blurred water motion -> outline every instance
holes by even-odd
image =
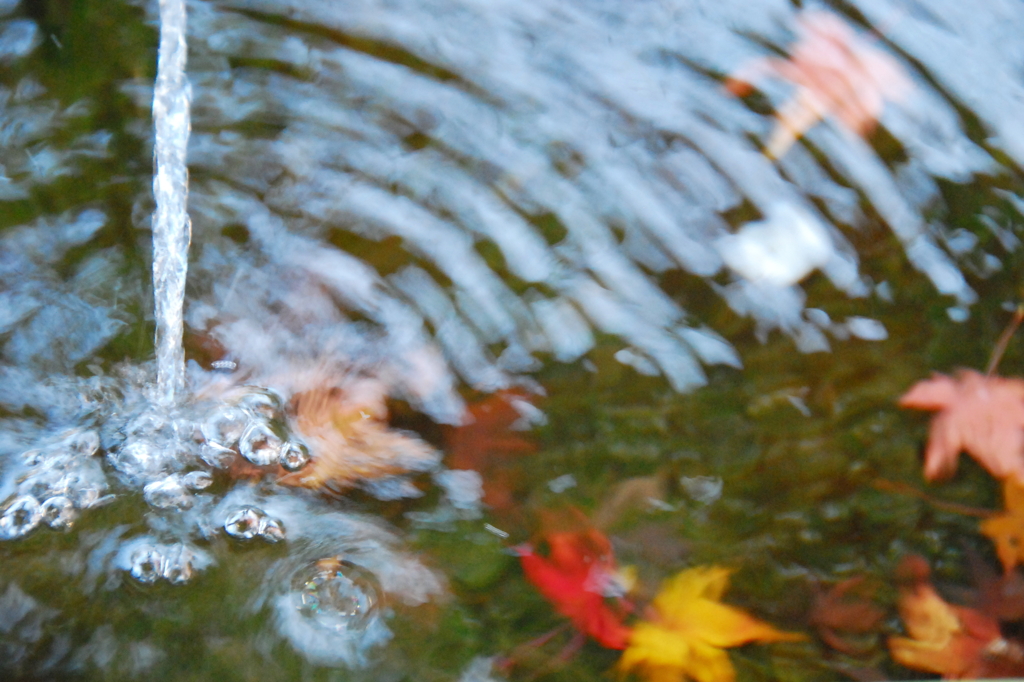
[[[294,354],[295,344],[335,356],[356,355],[357,344],[338,342],[352,326],[347,315],[374,321],[393,365],[394,389],[440,419],[457,420],[459,408],[451,393],[457,378],[485,391],[504,387],[548,352],[567,362],[588,352],[595,330],[616,335],[683,391],[704,382],[700,353],[686,340],[695,320],[658,285],[662,273],[679,267],[705,279],[737,312],[754,317],[764,333],[781,328],[807,352],[829,348],[822,331],[805,312],[799,282],[818,269],[848,296],[869,297],[878,283],[859,271],[856,251],[843,233],[867,221],[857,203],[871,207],[904,246],[906,258],[959,306],[976,299],[957,263],[964,255],[944,247],[945,232],[921,213],[936,201],[936,178],[961,182],[996,169],[996,162],[964,133],[954,108],[912,65],[877,38],[858,38],[908,80],[901,98],[868,107],[901,147],[899,156],[883,159],[828,117],[774,165],[757,148],[773,124],[724,90],[716,79],[765,54],[752,37],[786,50],[801,14],[781,3],[721,3],[712,12],[695,3],[632,3],[628,10],[605,3],[551,4],[378,3],[252,2],[201,4],[194,15],[191,76],[195,85],[195,136],[190,155],[202,291],[189,310],[192,328],[208,329],[241,363],[264,367],[273,356]],[[920,18],[892,6],[878,30],[899,35]],[[781,81],[761,85],[778,108],[789,88]],[[820,13],[852,36],[866,31],[836,14]],[[236,234],[244,227],[244,245],[216,238],[217,232]]]
[[[21,572],[0,576],[0,665],[29,674],[91,670],[133,680],[166,660],[175,643],[111,629],[96,613],[75,611],[78,595],[107,600],[125,622],[146,622],[151,604],[187,621],[193,608],[232,632],[206,642],[241,669],[252,650],[259,674],[286,680],[284,668],[270,669],[277,641],[312,664],[358,667],[381,663],[401,609],[439,600],[448,592],[442,575],[403,547],[403,533],[310,491],[274,486],[269,471],[302,480],[340,422],[354,419],[391,457],[371,482],[347,460],[322,476],[387,501],[427,494],[403,519],[417,532],[447,531],[482,518],[483,479],[474,471],[445,469],[422,439],[386,429],[384,399],[401,398],[439,423],[465,421],[464,389],[541,391],[530,377],[553,361],[606,372],[605,356],[683,392],[706,383],[705,365],[743,366],[737,335],[767,341],[780,331],[802,352],[823,352],[850,339],[882,342],[893,330],[877,319],[912,288],[914,305],[947,308],[951,320],[968,320],[979,289],[1020,249],[1021,90],[1023,7],[998,3],[854,1],[815,8],[904,74],[910,87],[893,97],[876,83],[854,119],[822,105],[782,143],[772,142],[780,117],[807,82],[770,75],[756,83],[761,94],[738,99],[723,86],[728,75],[766,58],[829,62],[799,46],[802,11],[781,1],[439,0],[299,0],[190,3],[189,48],[194,104],[189,156],[194,231],[186,309],[193,404],[154,410],[149,281],[151,33],[122,34],[157,18],[155,3],[103,3],[104,23],[84,53],[65,37],[73,31],[42,9],[0,1],[0,202],[0,349],[0,541]],[[179,613],[164,589],[205,580],[235,599],[217,607],[191,603]],[[344,388],[349,403],[325,407],[307,421],[328,435],[303,433],[292,400]],[[710,506],[724,495],[722,475],[679,478],[691,501]],[[585,472],[541,471],[548,493],[566,495],[588,486]],[[51,595],[29,579],[36,569],[69,588]],[[804,392],[785,398],[803,421],[813,417]],[[465,667],[465,680],[490,679],[489,659]],[[970,187],[983,202],[952,205],[960,187]],[[79,87],[73,63],[94,69]],[[751,322],[738,327],[723,306]],[[488,525],[487,542],[508,532]]]

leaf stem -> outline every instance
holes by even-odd
[[[993,349],[986,371],[986,376],[992,376],[996,369],[1006,349],[1011,338],[1024,319],[1024,304],[1018,304],[1013,317],[1001,335]]]
[[[917,498],[929,503],[935,507],[944,511],[980,518],[989,518],[998,514],[998,511],[974,507],[953,502],[941,500],[931,496],[906,483],[880,478],[876,478],[871,483],[872,487],[880,491],[891,492]]]

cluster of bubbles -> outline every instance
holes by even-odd
[[[265,467],[279,464],[288,471],[297,471],[310,462],[310,454],[307,446],[290,432],[283,418],[283,402],[280,396],[271,390],[246,386],[237,397],[213,410],[200,427],[204,442],[202,459],[215,466],[221,466],[237,453],[256,466]]]
[[[203,550],[184,543],[160,543],[146,535],[132,540],[121,547],[115,563],[142,584],[151,584],[162,580],[175,584],[187,583],[195,574],[213,563],[212,557]]]
[[[184,466],[188,462],[187,447],[190,422],[185,419],[176,419],[166,413],[150,409],[135,415],[127,421],[117,434],[119,443],[108,451],[106,459],[129,485],[152,481]]]
[[[22,469],[16,480],[15,492],[4,505],[0,518],[0,540],[10,540],[23,537],[44,523],[55,530],[69,530],[77,519],[80,511],[103,504],[112,498],[105,494],[108,486],[102,467],[95,455],[100,451],[100,435],[94,430],[76,430],[65,434],[57,441],[47,446],[25,452],[20,457]]]
[[[193,505],[193,497],[190,491],[197,491],[209,487],[213,481],[211,474],[205,471],[192,471],[185,474],[175,473],[163,478],[145,485],[143,489],[144,500],[152,507],[160,509],[187,509]]]
[[[365,667],[370,651],[391,639],[383,605],[384,587],[408,603],[420,603],[443,589],[434,576],[415,560],[386,550],[393,539],[374,525],[319,505],[266,482],[220,489],[218,472],[246,461],[256,466],[298,471],[310,462],[310,451],[287,424],[283,399],[274,391],[259,387],[237,387],[213,400],[167,409],[121,392],[107,420],[99,427],[70,430],[8,460],[12,466],[1,472],[0,540],[21,539],[44,525],[61,530],[70,530],[83,510],[109,502],[123,491],[137,491],[145,503],[147,532],[123,538],[128,526],[118,529],[96,554],[111,571],[111,586],[124,578],[145,585],[189,583],[217,561],[217,544],[209,544],[219,533],[235,541],[292,542],[287,558],[281,560],[279,587],[270,587],[278,630],[307,659],[323,664]],[[482,484],[475,472],[435,472],[444,494],[445,521],[476,517]],[[363,562],[350,561],[353,545]]]

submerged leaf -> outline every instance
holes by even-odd
[[[692,679],[698,682],[731,682],[735,677],[735,671],[724,649],[754,642],[798,641],[804,639],[803,635],[780,631],[738,609],[719,602],[728,584],[730,570],[713,566],[689,569],[667,581],[653,603],[654,617],[635,625],[627,648],[619,662],[619,670],[626,673],[637,671],[652,682],[671,682]]]
[[[607,529],[627,513],[635,509],[649,510],[666,504],[664,500],[667,492],[667,476],[663,471],[652,475],[628,478],[615,485],[606,495],[604,501],[594,514],[594,525],[599,528]]]
[[[929,569],[921,557],[908,557],[900,569],[914,574],[916,578],[900,590],[899,611],[909,637],[889,637],[889,645],[893,658],[900,664],[911,668],[940,674],[946,679],[980,678],[995,675],[1001,676],[1018,675],[1024,672],[1019,645],[1003,638],[997,621],[973,609],[950,605],[943,600],[928,581]]]
[[[772,75],[796,85],[795,94],[776,112],[777,124],[766,146],[767,154],[777,159],[801,136],[823,118],[832,116],[853,134],[864,135],[870,133],[881,115],[886,101],[899,98],[913,85],[898,61],[867,40],[857,35],[847,23],[832,13],[821,11],[804,11],[797,20],[800,39],[792,48],[788,59],[770,58],[760,59],[745,65],[735,72],[727,82],[727,89],[743,97],[751,91],[751,84]]]
[[[973,370],[961,370],[955,378],[939,374],[914,385],[899,401],[899,406],[940,412],[932,419],[925,456],[924,476],[930,480],[948,477],[955,471],[960,451],[966,451],[998,479],[1011,477],[1024,484],[1024,380],[983,375]]]
[[[578,630],[592,637],[603,646],[614,649],[624,649],[630,631],[622,622],[622,610],[613,610],[606,598],[615,596],[618,574],[611,546],[607,538],[596,530],[590,529],[585,531],[549,533],[546,537],[551,552],[547,558],[537,555],[529,545],[517,548],[526,578],[555,606],[558,612],[570,619]]]
[[[980,525],[981,532],[995,542],[998,556],[1007,574],[1017,565],[1024,562],[1024,487],[1014,479],[1005,479],[1004,484],[1004,497],[1005,513],[982,521]]]
[[[1019,570],[1000,572],[993,570],[988,563],[968,546],[965,551],[973,581],[976,587],[973,593],[973,606],[983,613],[1001,621],[1018,621],[1024,619],[1024,577]]]
[[[285,485],[338,490],[366,481],[384,478],[413,471],[429,470],[439,461],[436,451],[418,438],[389,428],[380,418],[382,407],[378,405],[366,405],[346,398],[346,393],[337,388],[311,390],[298,394],[291,399],[295,425],[310,447],[312,459],[304,469],[279,477],[278,482]]]
[[[886,612],[866,598],[874,590],[865,586],[865,579],[860,576],[842,581],[824,593],[816,586],[816,596],[808,619],[817,630],[822,640],[832,648],[852,656],[860,656],[870,652],[877,640],[876,636],[866,645],[851,640],[850,635],[862,635],[876,630]]]
[[[536,445],[513,430],[515,424],[523,419],[523,415],[516,407],[516,403],[526,402],[531,397],[521,391],[508,390],[500,391],[489,397],[468,407],[469,423],[455,427],[445,427],[444,434],[449,454],[447,462],[452,469],[471,469],[480,473],[484,480],[484,502],[494,509],[503,510],[511,508],[514,503],[514,495],[519,484],[515,472],[508,467],[509,457],[536,452]]]

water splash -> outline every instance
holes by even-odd
[[[153,102],[153,116],[156,128],[154,190],[156,210],[153,220],[153,279],[155,296],[158,400],[169,405],[182,393],[184,386],[184,354],[182,342],[183,324],[182,311],[191,227],[187,211],[188,175],[186,163],[187,146],[190,130],[190,110],[191,88],[184,72],[187,49],[185,36],[186,18],[184,0],[161,0],[159,4],[161,25],[158,66]]]

